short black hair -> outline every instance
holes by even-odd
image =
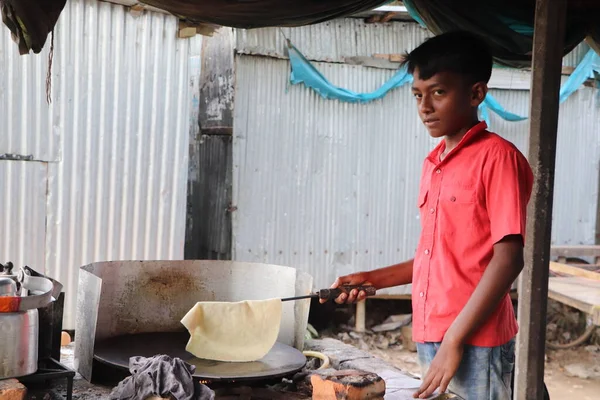
[[[403,65],[407,66],[408,73],[412,74],[418,68],[419,78],[425,80],[429,79],[437,73],[448,72],[459,74],[467,78],[469,84],[481,82],[488,83],[492,72],[493,60],[491,52],[487,44],[481,38],[474,34],[466,31],[453,31],[430,38],[412,51],[404,55]]]

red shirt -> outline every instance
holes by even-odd
[[[417,342],[441,342],[447,330],[466,304],[479,282],[493,255],[493,245],[508,235],[521,235],[525,239],[526,211],[533,184],[533,175],[527,160],[513,144],[493,133],[488,132],[486,122],[481,122],[467,132],[458,145],[440,162],[440,156],[445,148],[444,140],[432,151],[424,161],[418,201],[422,230],[414,261],[412,294],[413,310],[413,339]],[[517,334],[518,327],[508,291],[496,310],[482,326],[472,335],[467,344],[485,347],[499,346],[507,342]]]

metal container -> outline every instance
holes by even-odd
[[[39,273],[28,267],[22,267],[15,277],[8,278],[5,274],[0,284],[0,289],[8,292],[1,298],[2,306],[0,313],[0,379],[16,378],[36,373],[38,366],[39,320],[38,309],[46,307],[59,296],[62,287],[60,283]],[[15,286],[20,286],[20,293],[15,293]],[[18,284],[12,280],[16,278]]]
[[[39,322],[37,308],[25,311],[12,313],[2,313],[0,319],[0,336],[2,339],[0,342],[0,379],[13,378],[29,375],[37,372]]]

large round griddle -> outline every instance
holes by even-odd
[[[145,357],[152,357],[156,355],[167,355],[173,358],[177,357],[196,367],[194,377],[215,382],[261,380],[286,376],[301,370],[306,365],[306,358],[300,351],[292,347],[277,342],[266,356],[256,362],[224,362],[200,359],[187,352],[185,348],[190,336],[187,332],[178,332],[174,333],[150,333],[120,336],[97,342],[94,351],[94,358],[103,363],[122,369],[128,370],[130,357],[138,356]]]

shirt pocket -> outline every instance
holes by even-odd
[[[448,186],[443,189],[440,200],[447,203],[448,205],[455,204],[472,204],[476,202],[476,193],[475,189],[471,189],[455,186]]]
[[[438,208],[439,212],[439,217],[440,231],[446,234],[450,235],[458,233],[470,238],[481,235],[481,224],[476,193],[476,189],[459,186],[448,185],[442,188],[440,192],[440,199]]]

